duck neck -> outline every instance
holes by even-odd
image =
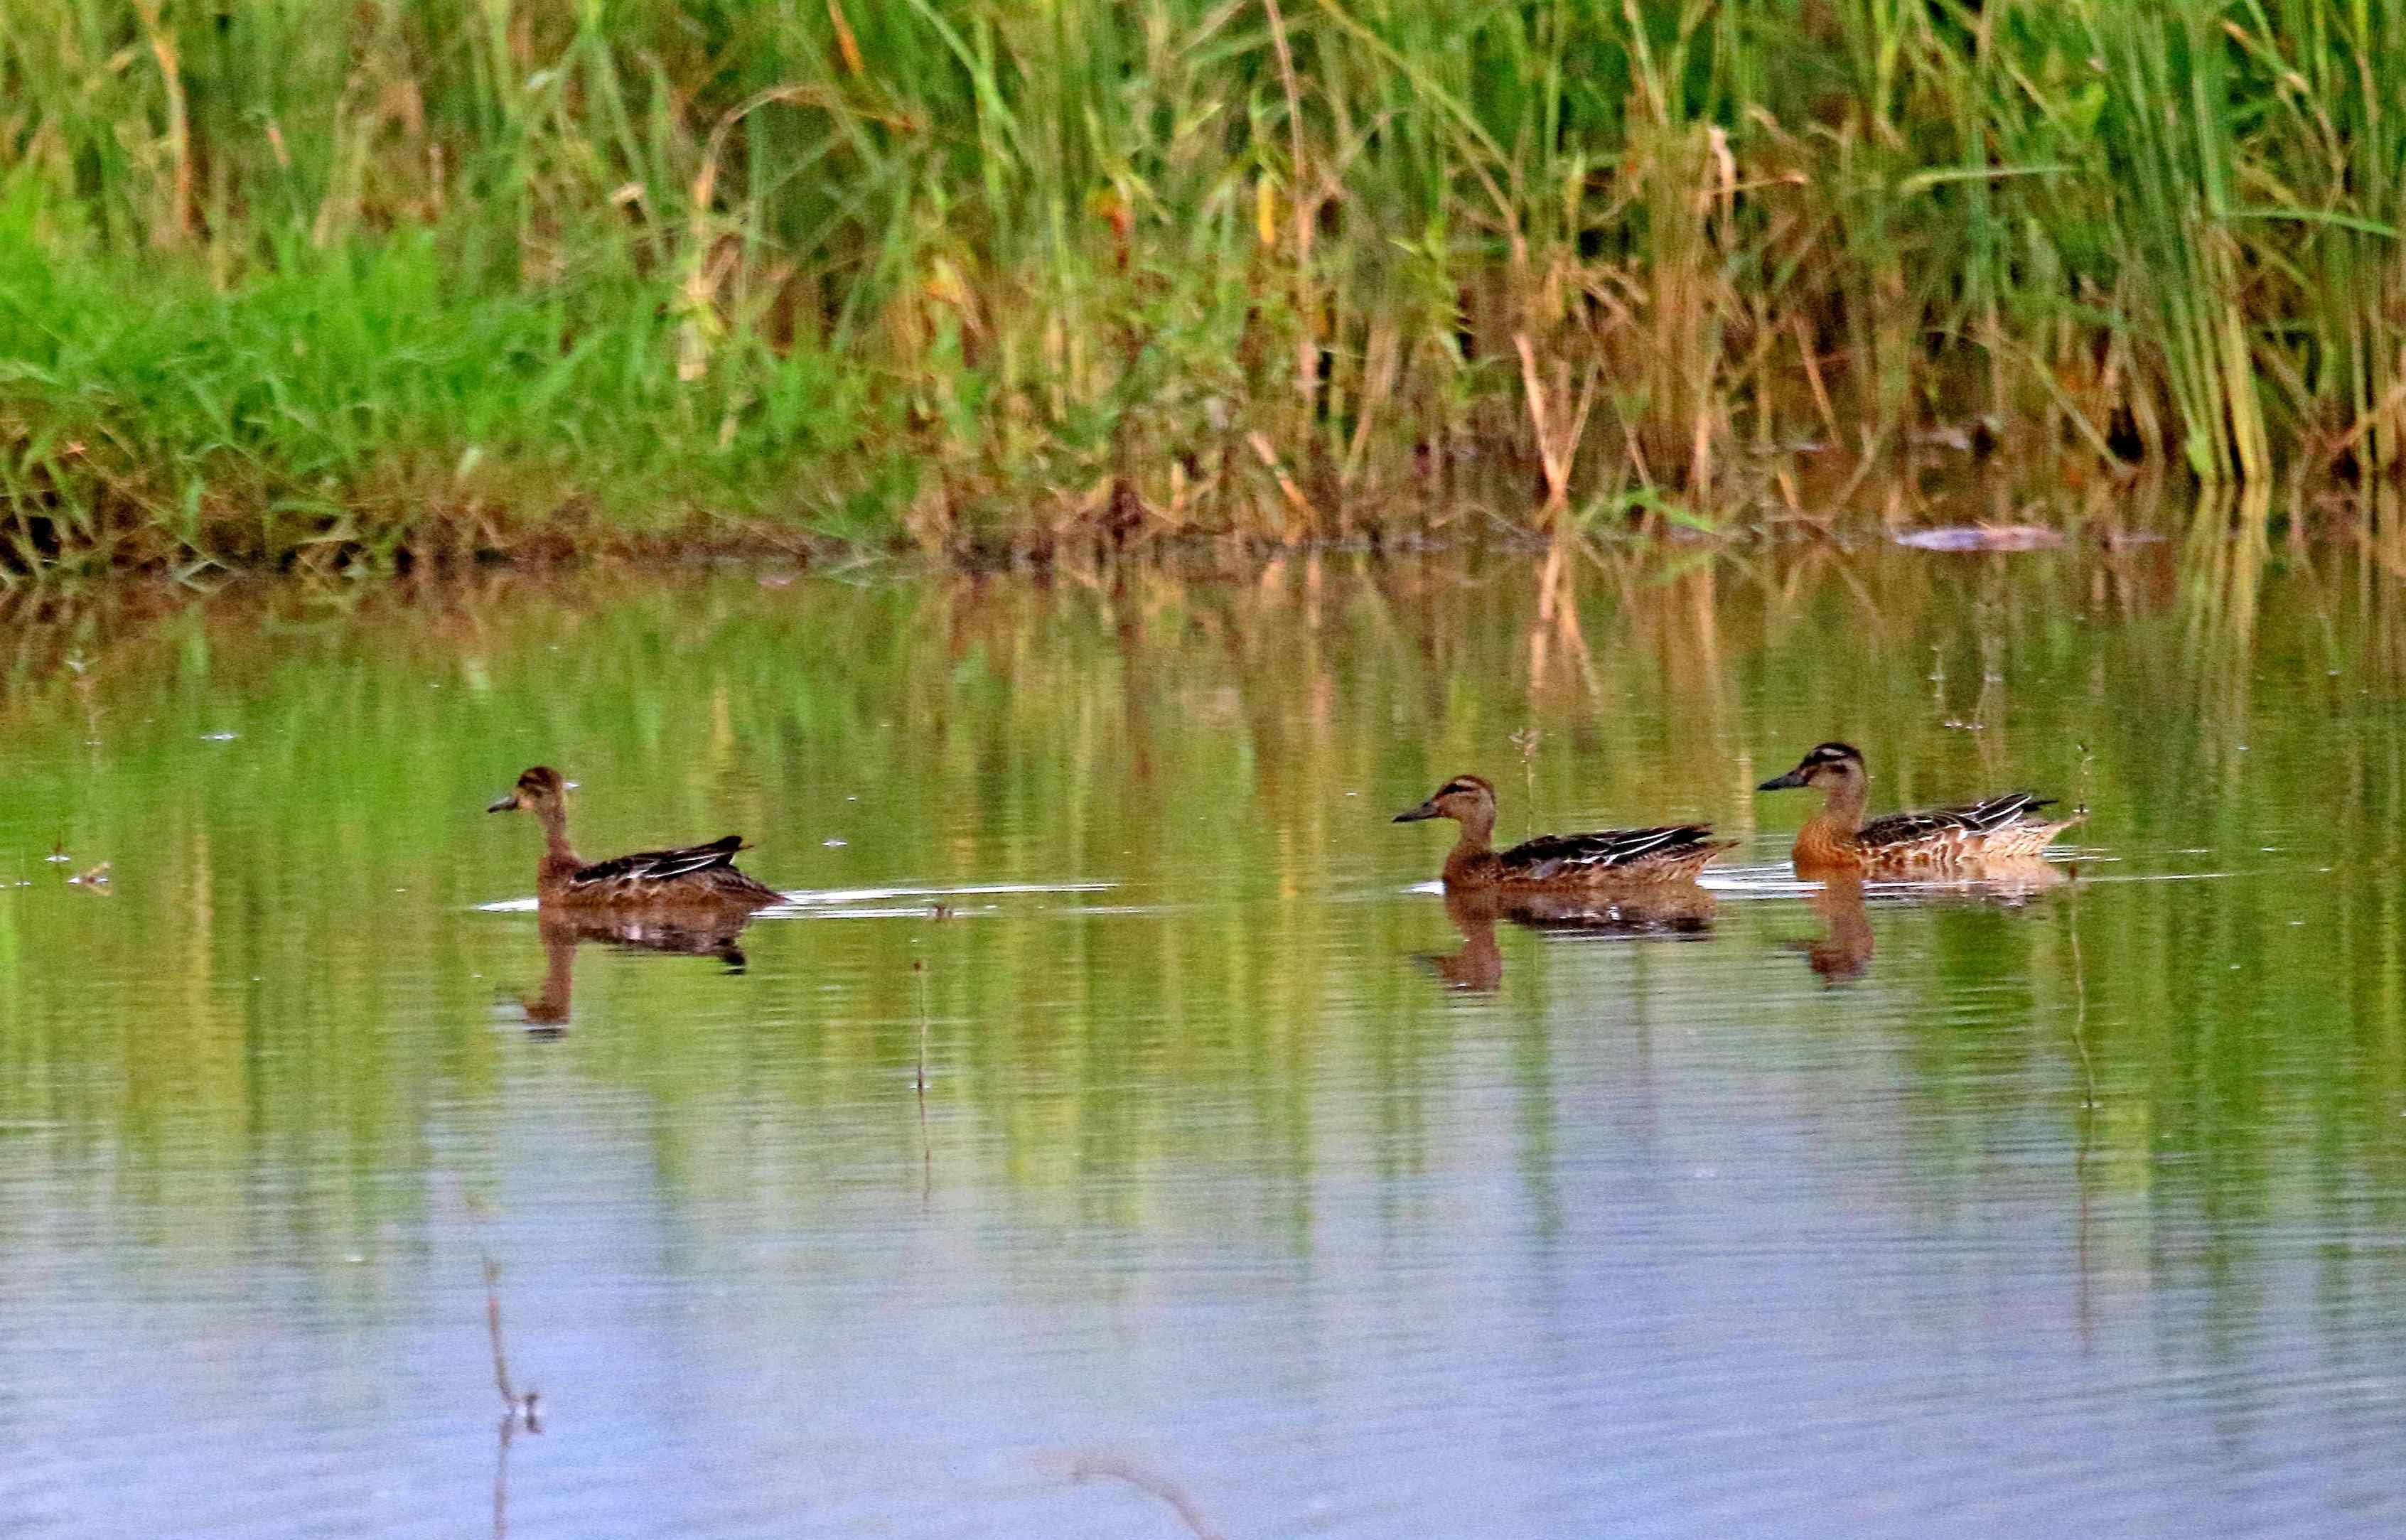
[[[584,864],[571,843],[567,832],[565,808],[555,802],[535,809],[545,837],[545,852],[538,875],[546,880],[563,877],[581,869]]]
[[[1484,809],[1465,815],[1460,819],[1461,834],[1444,863],[1444,878],[1449,885],[1479,881],[1494,862],[1492,839],[1495,816],[1493,809]]]
[[[1861,778],[1849,778],[1830,785],[1823,806],[1801,827],[1792,854],[1799,868],[1846,863],[1849,844],[1861,828],[1867,790]]]
[[[1849,839],[1861,830],[1866,798],[1866,784],[1861,777],[1849,777],[1832,785],[1827,793],[1824,805],[1815,820],[1834,834]]]

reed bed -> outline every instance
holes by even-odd
[[[1394,0],[9,0],[0,34],[0,568],[386,565],[533,552],[872,543],[971,554],[1213,536],[1273,543],[1443,531],[1470,505],[1542,531],[1897,516],[1861,492],[1938,440],[1991,444],[2073,489],[2137,473],[2292,488],[2388,474],[2406,448],[2406,272],[2399,244],[2406,120],[2406,19],[2393,0],[1564,0],[1445,7]]]

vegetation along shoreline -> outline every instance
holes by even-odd
[[[918,549],[969,560],[1210,539],[1274,545],[1443,531],[1467,499],[1519,530],[1734,530],[1790,519],[1897,526],[1937,468],[1992,453],[2013,516],[2080,523],[2131,481],[2245,486],[2241,525],[2381,526],[2406,434],[2406,27],[2324,0],[1834,7],[1776,0],[1586,0],[1467,8],[1298,0],[771,5],[549,0],[193,7],[138,0],[18,0],[0,20],[0,573],[214,568],[327,571],[666,551]]]

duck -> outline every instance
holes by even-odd
[[[1394,816],[1397,824],[1450,817],[1461,826],[1460,839],[1445,859],[1442,875],[1448,892],[1467,889],[1580,889],[1642,883],[1691,882],[1699,869],[1736,842],[1712,840],[1710,825],[1691,824],[1559,835],[1543,835],[1499,852],[1491,844],[1498,803],[1493,784],[1476,775],[1459,775],[1448,781],[1422,804]]]
[[[2083,812],[2054,820],[2040,812],[2056,802],[2019,789],[1968,804],[1888,815],[1865,824],[1862,818],[1868,781],[1862,754],[1850,744],[1833,741],[1816,745],[1789,771],[1760,784],[1759,792],[1816,786],[1825,790],[1825,805],[1800,827],[1791,855],[1798,874],[1850,873],[1873,877],[1949,873],[1977,875],[2003,863],[2030,863],[2059,835],[2083,821]]]
[[[549,766],[535,766],[519,775],[511,792],[491,803],[487,812],[531,812],[543,827],[547,846],[537,871],[537,902],[544,908],[752,911],[782,901],[782,895],[734,868],[734,856],[748,846],[736,834],[695,846],[643,852],[588,864],[574,851],[567,834],[565,797],[573,784]]]

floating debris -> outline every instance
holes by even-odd
[[[2059,530],[2038,525],[1976,525],[1942,527],[1901,532],[1893,537],[1895,544],[1911,548],[1950,552],[2020,551],[2051,548],[2063,544],[2065,536]]]
[[[1994,414],[1988,414],[1963,423],[1939,425],[1907,432],[1907,442],[1921,446],[1944,448],[1985,457],[1994,451],[2001,442],[2003,423]]]

